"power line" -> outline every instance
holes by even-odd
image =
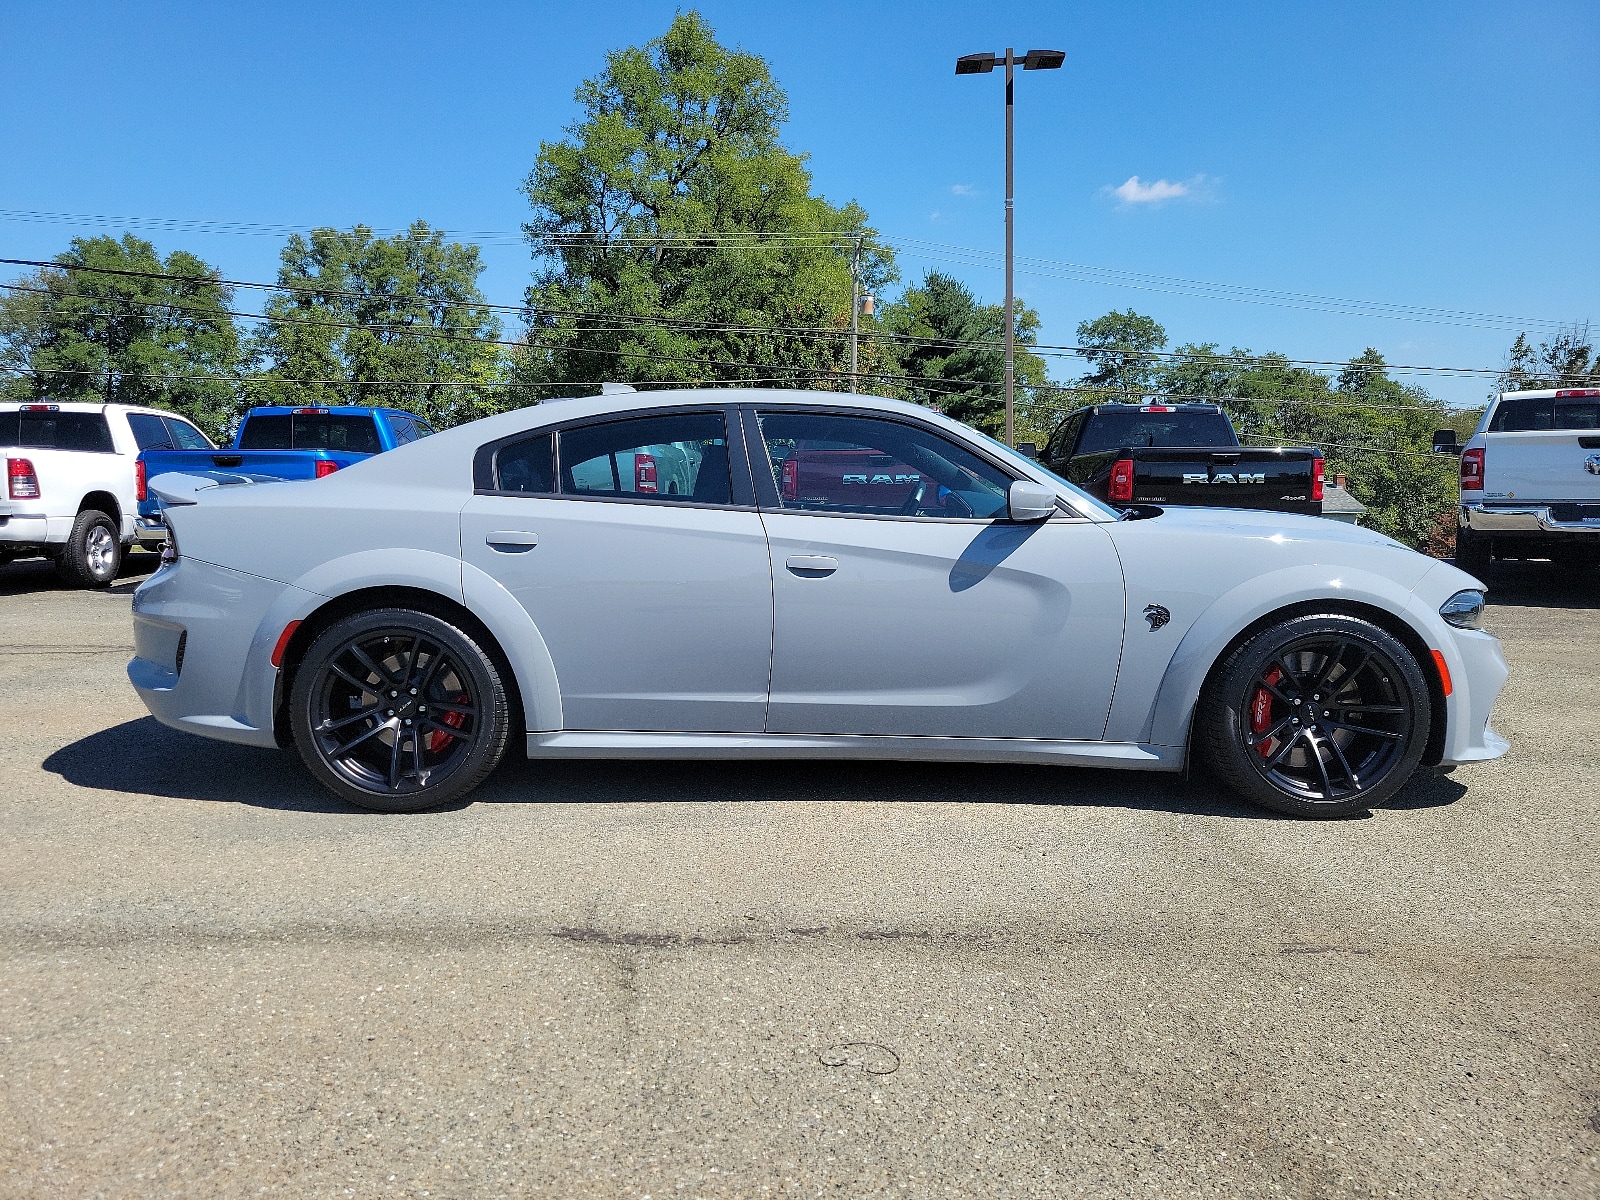
[[[535,313],[709,331],[842,339],[848,332],[819,326],[768,326],[713,322],[699,322],[661,316],[608,313],[600,311],[499,305],[483,301],[438,300],[423,301],[423,308],[464,307],[488,313],[508,313],[524,316]],[[215,285],[225,287],[303,294],[321,298],[340,297],[371,301],[376,298],[369,293],[305,286],[37,260],[0,258],[0,264]],[[873,330],[860,335],[867,340],[927,346],[938,349],[976,349],[998,352],[999,342],[929,338]],[[1502,369],[1383,363],[1385,371],[1461,377],[1498,377],[1504,373]],[[1025,349],[1040,356],[1089,358],[1126,352],[1097,347],[1027,343]],[[1241,360],[1231,355],[1196,352],[1148,350],[1137,354],[1167,360],[1238,366]],[[1246,360],[1249,366],[1264,362],[1316,368],[1347,368],[1349,361],[1296,359],[1270,354]],[[298,319],[205,308],[200,311],[226,312],[244,319],[290,321]],[[398,330],[412,330],[415,326],[389,326],[372,323],[342,323],[342,327]],[[123,302],[183,308],[173,302],[141,300],[125,296]],[[1589,372],[1551,373],[1556,379],[1589,379]],[[595,325],[586,331],[623,331]],[[429,332],[418,335],[447,338],[454,335]],[[0,287],[38,291],[21,285],[11,284]],[[502,340],[499,344],[522,346],[523,342]]]
[[[1190,279],[1023,255],[1017,259],[1017,269],[1025,274],[1173,295],[1361,317],[1372,317],[1475,328],[1559,330],[1565,323],[1560,321],[1382,301],[1352,299],[1321,294]],[[757,231],[728,231],[706,234],[607,235],[585,232],[540,235],[525,228],[521,231],[487,230],[472,231],[430,230],[444,236],[490,244],[522,244],[534,240],[565,247],[586,244],[643,246],[690,245],[762,245],[833,243],[861,236],[861,231],[831,231],[768,233]],[[171,232],[271,235],[304,234],[331,227],[189,219],[54,213],[23,210],[0,210],[0,221],[66,223],[105,227],[153,228]],[[874,242],[913,257],[983,268],[998,268],[1002,262],[997,252],[919,239],[874,235]],[[371,227],[374,233],[399,233],[405,230],[390,227]]]

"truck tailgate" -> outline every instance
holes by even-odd
[[[1303,449],[1282,450],[1258,449],[1221,450],[1202,447],[1151,447],[1133,449],[1135,503],[1177,504],[1287,510],[1301,512],[1321,510],[1313,497],[1315,455]]]
[[[1600,502],[1600,431],[1555,430],[1487,433],[1484,437],[1484,500]]]

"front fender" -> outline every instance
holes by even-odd
[[[1304,565],[1249,578],[1216,598],[1190,625],[1160,674],[1159,684],[1152,690],[1140,687],[1123,705],[1124,681],[1120,679],[1107,738],[1176,747],[1185,745],[1199,694],[1213,665],[1243,629],[1274,612],[1307,602],[1349,602],[1383,609],[1417,629],[1420,637],[1434,644],[1428,625],[1418,626],[1417,611],[1411,591],[1390,579],[1370,572],[1341,567],[1336,578],[1329,580],[1327,566]],[[1137,701],[1140,694],[1155,697],[1142,712]]]

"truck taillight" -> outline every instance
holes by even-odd
[[[336,472],[339,468],[338,464],[330,460],[318,460],[315,464],[315,478],[323,478]]]
[[[1115,461],[1112,465],[1108,483],[1108,499],[1113,502],[1132,502],[1134,494],[1134,464],[1132,458],[1122,458]]]
[[[31,499],[39,499],[41,495],[37,475],[30,460],[19,458],[8,458],[7,463],[7,472],[9,497],[14,500]]]
[[[1485,450],[1481,447],[1463,450],[1460,460],[1460,488],[1462,492],[1483,490]]]
[[[658,492],[658,481],[657,462],[651,454],[635,452],[635,492],[653,494]]]
[[[786,458],[781,465],[781,499],[789,501],[798,500],[798,460],[794,458]]]
[[[1313,461],[1313,470],[1311,500],[1319,502],[1324,501],[1325,483],[1325,463],[1323,458],[1317,456]]]
[[[138,459],[135,464],[135,487],[136,501],[142,503],[148,500],[147,469],[145,462]]]

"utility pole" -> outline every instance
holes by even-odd
[[[860,304],[860,268],[861,238],[858,234],[854,241],[851,260],[852,286],[852,300],[849,367],[851,382],[850,392],[855,395],[858,391],[858,323]]]
[[[1016,56],[1012,47],[1006,47],[1003,60],[1005,71],[1005,344],[1004,357],[1005,405],[1005,444],[1012,447],[1015,443],[1014,410],[1015,354],[1014,286],[1014,67],[1019,64],[1026,70],[1057,69],[1064,64],[1065,52],[1048,50],[1031,50],[1021,57]],[[956,61],[957,75],[992,72],[1002,59],[992,52],[964,55]]]

